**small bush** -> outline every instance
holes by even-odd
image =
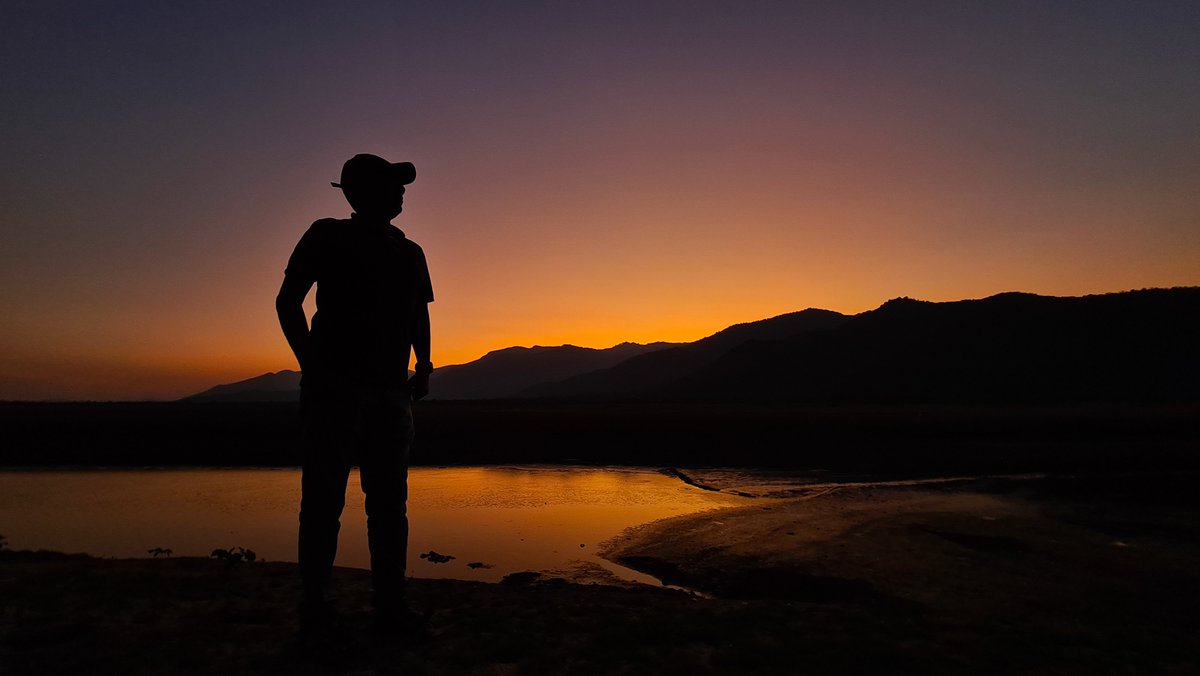
[[[228,549],[214,549],[210,555],[211,558],[221,559],[225,561],[230,565],[242,563],[251,563],[257,560],[257,556],[254,551],[241,547],[233,547]]]

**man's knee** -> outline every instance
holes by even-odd
[[[338,522],[345,506],[345,485],[323,481],[305,481],[302,485],[302,492],[300,508],[300,522],[305,523],[319,523]]]
[[[369,518],[380,519],[387,519],[406,518],[407,506],[406,495],[402,492],[393,492],[378,490],[366,494],[365,501],[365,510]]]

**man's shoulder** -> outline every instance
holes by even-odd
[[[316,232],[321,232],[330,231],[337,228],[343,224],[346,219],[328,218],[323,218],[315,221],[310,225],[309,230]]]
[[[305,238],[310,240],[315,238],[323,240],[343,229],[339,227],[343,222],[341,219],[329,218],[323,218],[315,221],[309,226],[304,235]]]
[[[403,230],[394,225],[389,224],[388,228],[394,240],[398,242],[410,251],[423,254],[423,250],[421,246],[406,236]]]

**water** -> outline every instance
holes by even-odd
[[[414,468],[409,474],[409,574],[419,577],[496,581],[508,573],[527,570],[569,572],[598,566],[624,579],[654,584],[655,579],[596,556],[597,545],[633,525],[714,508],[749,504],[748,498],[701,490],[651,470],[632,468],[537,467],[495,468]],[[301,474],[295,469],[146,469],[140,470],[0,471],[0,530],[13,549],[48,549],[110,557],[145,557],[155,547],[172,548],[175,556],[207,556],[214,548],[245,547],[270,560],[294,561]],[[369,568],[362,494],[356,472],[351,475],[336,565]],[[432,550],[456,557],[440,565],[420,558],[418,554]],[[472,561],[489,567],[470,568]]]

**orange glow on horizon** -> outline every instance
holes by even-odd
[[[716,12],[649,7],[635,11],[583,3],[499,12],[484,7],[452,12],[402,3],[349,14],[330,4],[297,4],[292,21],[247,25],[199,2],[188,35],[221,49],[191,49],[174,39],[176,14],[127,12],[112,15],[112,39],[58,41],[52,35],[96,34],[89,16],[30,5],[22,30],[13,32],[12,100],[1,128],[10,151],[0,272],[0,399],[169,399],[296,365],[277,326],[273,303],[289,253],[310,223],[350,212],[340,192],[329,187],[346,158],[364,151],[418,167],[397,225],[427,253],[437,302],[432,305],[434,364],[460,364],[506,346],[571,344],[602,349],[621,342],[693,341],[732,325],[816,306],[852,315],[901,295],[942,302],[1014,291],[1063,296],[1200,284],[1200,162],[1194,123],[1200,104],[1190,66],[1197,41],[1171,10],[1138,11],[1137,32],[1112,8],[1040,7],[1004,16],[989,7],[901,9],[884,3],[865,20],[852,9],[787,2]]]

